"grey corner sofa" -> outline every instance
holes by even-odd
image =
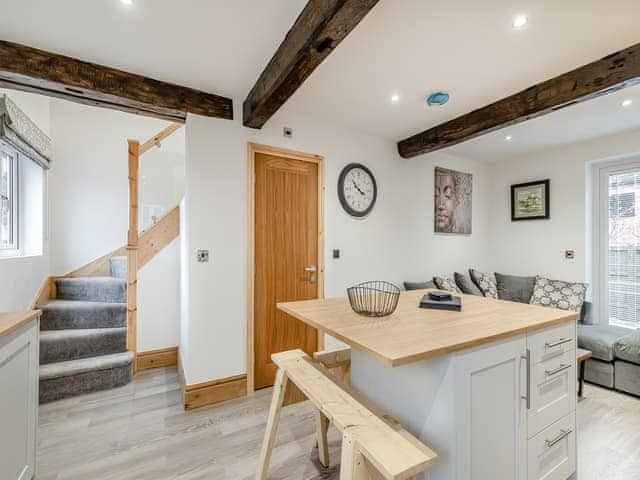
[[[584,302],[578,324],[578,347],[592,351],[592,358],[586,361],[584,376],[585,381],[640,397],[640,329],[634,331],[627,328],[608,325],[600,325],[594,319],[591,302]],[[521,277],[509,275],[495,274],[498,279],[498,297],[504,300],[517,301],[527,304],[533,293],[533,277]],[[469,287],[470,279],[463,274],[456,273],[454,276],[458,287],[463,293],[479,295],[479,289]],[[405,288],[409,290],[414,289],[437,288],[436,284],[431,280],[427,282],[405,282]]]

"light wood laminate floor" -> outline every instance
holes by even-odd
[[[163,480],[167,479],[196,480],[253,479],[266,421],[271,393],[269,389],[257,392],[254,396],[235,400],[189,412],[183,411],[180,402],[180,391],[175,367],[144,371],[137,375],[132,383],[119,389],[82,396],[41,406],[38,454],[38,480]],[[640,480],[640,399],[585,385],[585,395],[578,407],[579,441],[579,480]],[[314,441],[314,415],[310,405],[306,402],[284,408],[270,472],[270,480],[338,480],[337,467],[323,469],[317,459],[317,450],[312,448]],[[336,429],[330,429],[329,439],[333,466],[340,459],[340,437]]]

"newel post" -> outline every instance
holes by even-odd
[[[137,281],[138,259],[138,204],[139,200],[138,191],[138,179],[140,148],[140,143],[136,140],[128,140],[128,168],[129,190],[129,223],[127,253],[127,350],[136,353],[137,349],[137,332],[136,328],[137,320]],[[134,360],[134,372],[136,369],[136,363]]]

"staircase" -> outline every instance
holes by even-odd
[[[38,306],[42,311],[40,330],[40,404],[76,395],[122,386],[131,381],[134,354],[126,350],[127,325],[126,298],[126,257],[112,257],[109,262],[109,276],[99,277],[68,277],[55,280],[56,297]]]

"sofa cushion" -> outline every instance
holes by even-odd
[[[406,290],[414,290],[431,289],[435,289],[437,288],[435,284],[431,279],[430,281],[420,282],[404,282],[404,286]]]
[[[640,330],[637,330],[622,337],[617,340],[614,345],[614,353],[616,358],[632,363],[640,365]]]
[[[489,275],[471,268],[469,271],[471,278],[476,285],[480,290],[485,297],[496,299],[498,298],[497,287],[494,279]]]
[[[585,283],[569,282],[557,280],[553,280],[539,276],[536,277],[533,293],[530,300],[530,304],[556,308],[571,311],[580,312],[584,303],[587,286]]]
[[[609,325],[578,325],[578,347],[592,351],[593,358],[608,362],[614,361],[614,345],[618,339],[628,335],[628,329]]]
[[[438,277],[434,277],[434,282],[438,289],[451,292],[458,293],[463,293],[461,291],[453,280],[449,278]]]
[[[475,284],[469,276],[455,271],[454,275],[454,279],[456,284],[463,293],[468,294],[479,296],[483,295],[479,288]]]
[[[591,302],[585,300],[582,307],[579,322],[586,325],[592,325],[596,323],[593,318],[593,306]]]
[[[536,276],[519,276],[503,274],[495,272],[495,276],[498,294],[498,297],[503,300],[513,301],[521,303],[529,303],[534,289],[534,285],[536,280]]]

